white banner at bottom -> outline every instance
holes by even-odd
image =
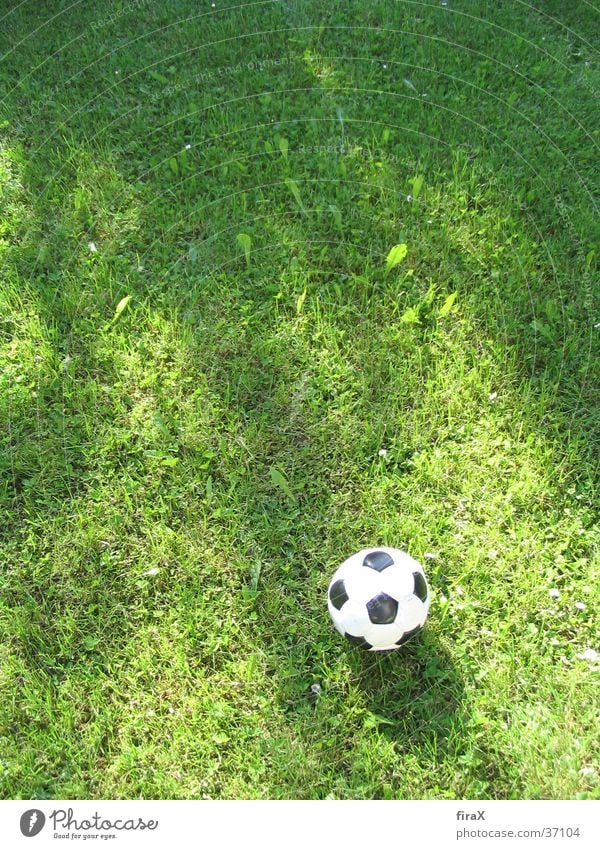
[[[598,849],[600,845],[600,801],[188,801],[33,801],[0,801],[0,846],[4,849],[74,845],[113,846],[117,849],[163,847],[178,849],[217,846],[221,849],[258,846],[262,849],[325,847],[345,849],[409,849],[421,846],[478,848],[483,847],[570,847],[574,849]]]

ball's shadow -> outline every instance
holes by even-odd
[[[435,752],[438,759],[453,751],[460,739],[459,729],[464,726],[468,708],[463,680],[452,661],[449,653],[442,645],[434,629],[426,626],[398,650],[390,652],[358,652],[349,647],[350,661],[354,669],[357,683],[365,695],[369,709],[380,722],[380,730],[403,748],[419,748],[424,746]]]

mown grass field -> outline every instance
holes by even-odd
[[[598,299],[599,14],[591,3],[461,2],[196,2],[192,0],[2,2],[0,10],[0,795],[5,798],[595,798],[600,797],[597,704],[599,306]],[[421,637],[390,656],[361,653],[334,633],[325,606],[329,576],[350,552],[377,544],[403,547],[426,565],[433,593],[429,622]],[[396,244],[407,244],[406,258],[388,272],[385,259]]]

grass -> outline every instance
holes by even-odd
[[[598,54],[592,43],[599,22],[592,5],[548,1],[537,11],[523,3],[311,2],[197,3],[186,0],[97,3],[2,3],[0,35],[0,793],[3,798],[598,798],[597,664],[586,651],[598,648],[598,275]],[[340,561],[355,550],[380,543],[404,548],[425,563],[434,595],[428,625],[420,639],[384,657],[360,653],[333,632],[324,603],[329,577]],[[407,255],[388,271],[385,258],[400,243]]]

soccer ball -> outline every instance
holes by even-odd
[[[353,643],[367,650],[375,651],[392,650],[404,644],[423,627],[429,608],[429,590],[423,567],[405,552],[394,548],[362,549],[344,561],[334,574],[328,589],[328,609],[336,629]]]

